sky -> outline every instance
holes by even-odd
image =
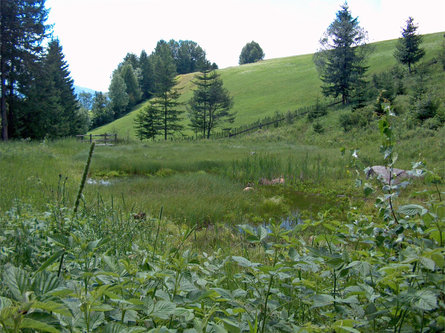
[[[53,24],[53,34],[61,43],[65,57],[76,85],[104,92],[108,91],[111,74],[128,52],[139,55],[143,49],[150,55],[159,40],[191,40],[196,42],[206,51],[207,59],[222,68],[238,65],[239,56],[244,45],[252,41],[258,42],[265,54],[265,59],[277,58],[312,53],[318,49],[320,39],[345,0],[46,0],[46,7],[50,9],[48,23]],[[445,0],[349,0],[348,4],[353,17],[358,17],[361,27],[368,31],[369,42],[398,38],[408,17],[412,16],[419,27],[418,32],[422,34],[445,31]]]

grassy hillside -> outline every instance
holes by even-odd
[[[267,60],[256,63],[223,69],[219,71],[226,87],[234,98],[234,110],[237,114],[235,126],[251,123],[266,116],[272,115],[276,112],[284,112],[304,106],[313,105],[318,97],[322,97],[320,87],[321,83],[312,60],[312,54]],[[381,42],[373,43],[374,51],[371,55],[368,63],[369,67],[368,75],[385,71],[396,64],[393,54],[397,40],[389,40]],[[135,134],[133,126],[135,116],[146,103],[146,101],[137,106],[134,111],[115,121],[92,131],[93,134],[116,132],[122,138],[135,139]],[[424,35],[424,40],[422,46],[426,51],[425,62],[437,56],[443,41],[443,33]],[[192,81],[194,74],[178,76],[178,85],[182,90],[181,102],[186,102],[191,98],[193,86]],[[187,118],[183,124],[188,124]],[[191,134],[187,129],[186,133]]]

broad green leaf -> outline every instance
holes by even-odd
[[[30,291],[31,287],[30,282],[25,271],[21,269],[8,264],[3,275],[3,281],[6,285],[13,296],[15,300],[22,301],[26,291]]]
[[[127,326],[123,325],[119,323],[108,323],[105,327],[104,329],[104,333],[133,333],[146,332],[146,328],[142,327],[133,327],[131,328]]]
[[[8,298],[0,296],[0,310],[3,310],[1,309],[6,308],[12,306],[12,301]]]
[[[230,320],[225,318],[221,318],[222,323],[223,321],[224,327],[227,331],[227,332],[232,333],[240,333],[241,331],[241,330],[238,324]]]
[[[45,295],[51,292],[57,290],[60,286],[61,288],[62,283],[61,279],[55,274],[54,274],[47,272],[40,272],[34,276],[34,278],[32,282],[32,288],[35,293],[40,296]]]
[[[353,261],[346,267],[351,268],[352,268],[359,272],[362,276],[367,276],[370,274],[372,266],[369,263],[365,261]]]
[[[92,312],[90,316],[90,328],[92,332],[94,330],[104,323],[105,319],[104,313],[102,312]]]
[[[54,327],[43,322],[42,322],[28,318],[24,318],[20,324],[20,328],[25,329],[31,329],[46,332],[57,333],[60,331],[55,328]]]
[[[150,315],[154,317],[156,317],[160,319],[168,319],[175,312],[176,306],[174,303],[168,301],[164,301],[162,300],[155,303],[154,308]]]
[[[339,320],[334,323],[332,327],[335,329],[336,333],[338,332],[340,333],[345,332],[360,333],[360,331],[354,328],[354,327],[355,324],[359,324],[359,322],[351,319],[346,319],[344,320]]]
[[[435,294],[432,291],[428,290],[420,290],[416,292],[416,301],[414,302],[414,306],[419,309],[425,311],[429,311],[433,310],[437,308],[437,298]]]
[[[91,311],[99,312],[103,312],[112,311],[114,309],[111,305],[105,304],[99,304],[95,305],[92,305],[91,307]]]
[[[253,263],[251,262],[247,259],[243,257],[239,256],[232,256],[232,259],[238,263],[238,265],[242,266],[243,267],[254,267],[260,265],[257,263]]]
[[[398,213],[404,216],[408,216],[411,217],[417,215],[424,215],[428,212],[427,211],[423,206],[413,204],[409,204],[409,205],[400,206],[398,209]]]
[[[421,265],[426,268],[432,271],[434,271],[435,267],[435,261],[429,258],[425,257],[421,257],[420,260]]]
[[[431,256],[431,258],[439,268],[443,269],[445,265],[445,259],[443,255],[439,253],[433,253]]]
[[[312,304],[313,302],[312,308],[322,307],[325,306],[333,304],[333,303],[335,300],[333,296],[325,294],[317,294],[312,297]]]
[[[48,312],[52,312],[64,315],[65,316],[71,316],[71,314],[67,308],[62,304],[57,303],[53,301],[46,301],[44,302],[33,302],[32,307],[33,308],[47,311]]]

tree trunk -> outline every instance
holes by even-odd
[[[1,134],[3,142],[8,140],[8,119],[7,115],[6,96],[6,83],[5,62],[3,55],[1,58],[1,103],[0,101],[1,112],[2,134]],[[4,43],[2,43],[2,55],[4,54],[3,50],[4,46],[3,48]]]
[[[0,37],[1,39],[0,60],[1,82],[1,100],[0,104],[1,114],[1,122],[2,126],[1,135],[3,141],[8,141],[8,121],[7,117],[6,94],[6,75],[5,70],[6,72],[5,53],[6,53],[4,37],[5,35],[5,29],[4,24],[0,24],[1,33]],[[1,11],[3,11],[3,1],[1,1],[0,6]]]

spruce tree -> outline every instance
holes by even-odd
[[[22,92],[17,93],[16,88],[33,80],[29,75],[30,71],[29,69],[39,58],[43,50],[41,45],[44,40],[49,34],[50,27],[46,24],[48,11],[45,7],[45,0],[0,0],[0,78],[1,90],[0,104],[2,131],[2,139],[7,141],[10,136],[12,129],[16,128],[14,121],[16,118],[14,114],[14,101],[24,96]]]
[[[233,105],[233,101],[228,92],[223,86],[223,84],[219,74],[208,66],[208,68],[195,76],[194,84],[198,87],[193,93],[193,97],[189,100],[189,116],[191,123],[190,127],[194,129],[196,133],[201,132],[203,137],[210,138],[211,132],[214,128],[225,122],[233,123],[235,115],[229,111]]]
[[[153,96],[154,90],[154,83],[153,64],[152,57],[147,55],[147,53],[143,50],[139,58],[139,67],[141,71],[140,87],[141,89],[143,99],[148,99]]]
[[[416,26],[412,17],[409,17],[406,23],[406,27],[402,31],[402,37],[398,41],[394,55],[398,62],[405,65],[408,65],[409,73],[411,73],[412,69],[412,65],[419,61],[425,54],[425,51],[419,46],[422,42],[422,36],[415,34],[419,26]]]
[[[162,124],[160,114],[160,109],[155,106],[157,105],[150,103],[140,112],[137,115],[135,119],[135,128],[137,136],[141,141],[144,139],[155,139],[155,136],[159,133],[162,128]]]
[[[79,109],[78,102],[74,90],[74,84],[69,72],[68,65],[64,59],[63,49],[58,40],[52,40],[49,44],[47,54],[44,60],[44,71],[48,74],[50,79],[53,83],[53,95],[59,96],[59,101],[61,105],[62,111],[58,116],[57,119],[51,119],[51,122],[58,128],[57,132],[50,133],[51,136],[58,137],[63,137],[80,134],[79,123],[80,114],[78,113]]]
[[[325,96],[331,96],[335,98],[341,96],[343,105],[349,102],[356,87],[362,85],[367,67],[365,63],[366,58],[370,49],[366,47],[366,32],[359,25],[358,18],[353,18],[346,2],[337,13],[336,18],[328,28],[320,42],[321,46],[320,50],[314,55],[314,61],[323,83],[322,87],[322,91]]]
[[[88,129],[88,119],[83,112],[79,108],[79,104],[74,93],[73,80],[71,79],[69,70],[63,54],[62,48],[58,40],[52,40],[48,46],[47,53],[41,62],[35,63],[29,70],[33,69],[32,74],[33,78],[32,82],[22,89],[27,98],[22,103],[19,114],[19,131],[21,136],[40,139],[44,137],[64,137],[73,135],[83,133]]]

